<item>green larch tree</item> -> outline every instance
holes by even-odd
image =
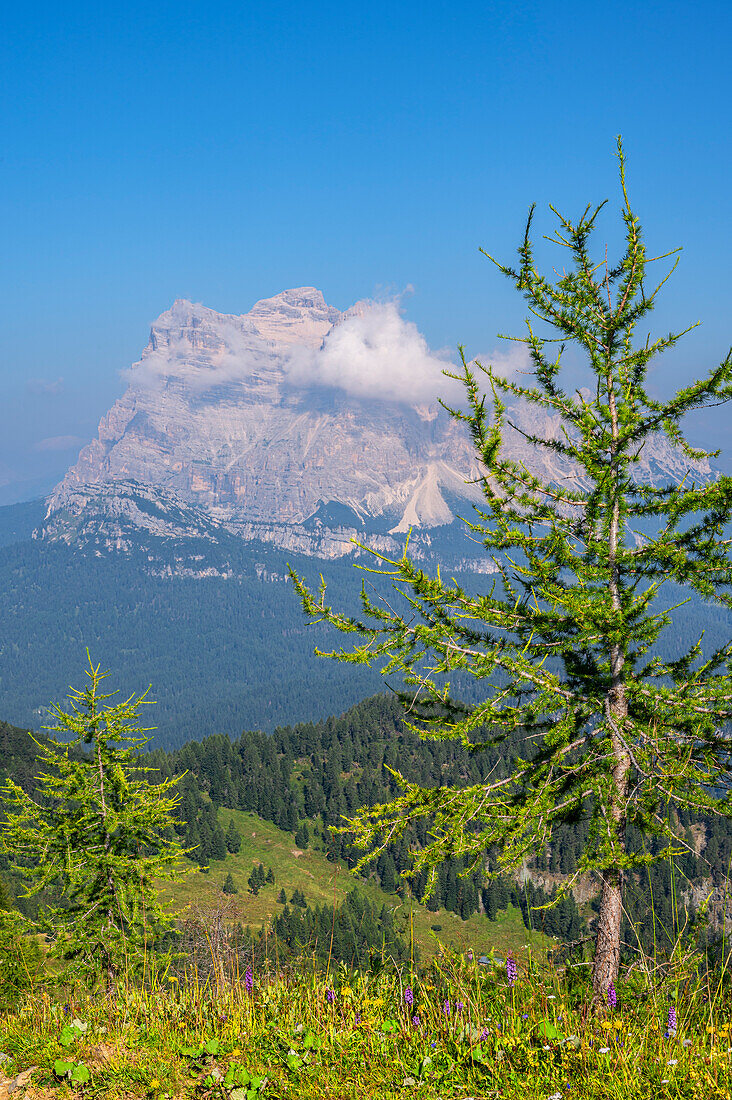
[[[241,836],[237,829],[233,817],[230,821],[225,837],[226,848],[229,853],[236,854],[241,850]]]
[[[435,870],[447,857],[473,855],[473,867],[483,863],[488,848],[498,850],[496,874],[516,869],[547,845],[560,823],[588,816],[590,831],[575,874],[595,873],[601,891],[591,980],[596,1003],[618,976],[624,879],[650,855],[629,852],[625,835],[630,822],[647,835],[663,836],[659,859],[685,847],[670,810],[681,807],[701,814],[731,813],[729,720],[732,716],[731,644],[709,653],[695,637],[677,659],[662,658],[658,645],[675,605],[690,595],[732,607],[732,572],[727,525],[732,513],[732,478],[692,480],[690,473],[660,486],[638,476],[643,449],[664,441],[695,463],[711,455],[689,446],[681,427],[685,414],[732,399],[732,357],[664,401],[653,396],[647,385],[649,364],[685,333],[635,340],[635,329],[654,306],[660,285],[648,288],[648,259],[639,222],[628,200],[623,151],[618,141],[625,244],[617,265],[590,255],[590,239],[603,203],[574,222],[551,208],[559,223],[551,239],[565,251],[567,266],[550,279],[538,271],[532,242],[532,206],[515,268],[493,261],[528,301],[526,346],[531,366],[526,384],[461,356],[465,407],[449,410],[471,433],[481,471],[482,504],[470,526],[497,570],[478,595],[440,574],[429,576],[405,553],[396,561],[380,555],[377,568],[405,598],[401,605],[362,588],[362,616],[344,616],[327,604],[324,582],[316,593],[292,573],[307,615],[361,638],[327,656],[372,665],[402,678],[407,726],[430,738],[459,738],[474,751],[499,743],[510,733],[525,738],[511,775],[470,786],[426,788],[402,780],[402,794],[391,803],[364,810],[350,824],[370,860],[422,818],[430,821],[430,840],[414,856],[414,868]],[[527,445],[565,468],[566,476],[549,480],[505,452],[504,438],[508,430],[519,431]],[[568,342],[582,350],[589,371],[588,389],[569,390],[562,356]],[[559,426],[550,436],[527,431],[514,421],[510,402],[548,414]],[[462,705],[449,683],[455,672],[481,680],[486,697],[475,705]]]
[[[135,972],[151,954],[156,940],[172,926],[172,918],[163,911],[156,892],[159,882],[176,877],[182,851],[174,832],[178,799],[171,791],[178,779],[151,782],[139,755],[150,730],[139,728],[139,710],[147,701],[145,695],[110,704],[113,694],[104,694],[100,688],[107,675],[90,661],[84,690],[72,689],[68,712],[55,705],[50,709],[56,724],[46,728],[64,739],[49,736],[38,748],[39,775],[34,793],[30,795],[10,779],[3,788],[6,819],[0,833],[0,843],[26,880],[25,897],[43,893],[60,900],[43,915],[41,925],[51,938],[51,954],[62,962],[68,974],[93,980],[102,976],[108,996],[113,995],[119,978],[127,971]]]
[[[222,889],[223,893],[231,895],[238,893],[238,888],[237,888],[231,872],[228,872],[223,884]]]

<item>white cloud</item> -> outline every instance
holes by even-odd
[[[27,389],[34,395],[43,395],[56,396],[63,392],[65,387],[63,378],[59,377],[57,380],[35,379],[29,379],[26,384]]]
[[[37,442],[34,446],[34,450],[39,451],[64,451],[81,448],[85,441],[83,438],[73,435],[61,435],[63,436],[48,437]]]
[[[294,348],[285,367],[291,382],[301,385],[321,385],[337,387],[357,397],[397,401],[411,405],[430,404],[441,398],[451,404],[463,404],[464,391],[460,383],[445,377],[443,371],[457,372],[457,354],[444,350],[432,351],[414,323],[403,319],[397,300],[382,303],[361,303],[328,333],[320,349]],[[507,351],[499,350],[474,358],[485,366],[492,364],[498,374],[523,381],[521,373],[530,370],[529,354],[523,345],[513,344]],[[479,385],[482,375],[478,371]]]
[[[192,345],[187,335],[168,336],[166,343],[120,374],[135,387],[158,388],[168,379],[177,378],[191,390],[200,392],[223,384],[249,381],[253,375],[282,372],[291,385],[305,388],[315,386],[334,387],[360,399],[393,401],[414,406],[434,405],[440,397],[452,405],[465,403],[462,384],[444,376],[444,371],[457,371],[458,351],[432,350],[414,323],[403,318],[398,298],[385,301],[357,303],[325,336],[319,348],[306,343],[277,346],[263,340],[255,328],[251,331],[217,318],[212,343],[201,348]],[[497,351],[475,358],[484,364],[492,363],[499,373],[514,377],[529,366],[529,358],[523,345],[511,345],[508,351]]]
[[[439,397],[455,397],[458,384],[442,375],[445,369],[454,370],[454,357],[444,351],[432,352],[415,324],[404,319],[395,300],[382,303],[367,303],[357,307],[327,334],[321,349],[293,348],[285,367],[290,381],[298,385],[320,385],[337,387],[359,398],[394,400],[412,405],[433,402]]]

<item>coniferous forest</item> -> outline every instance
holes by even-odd
[[[383,544],[359,591],[346,561],[311,583],[309,557],[283,562],[277,552],[214,537],[216,564],[194,571],[145,547],[121,557],[91,544],[42,546],[28,536],[32,505],[0,520],[0,700],[15,723],[0,722],[0,1049],[0,1099],[30,1087],[29,1097],[85,1096],[204,1100],[371,1096],[547,1098],[729,1100],[732,1083],[732,992],[729,886],[732,857],[732,478],[703,465],[716,455],[690,443],[681,424],[686,414],[732,402],[732,354],[664,399],[650,390],[649,365],[687,332],[651,339],[635,333],[670,273],[651,283],[647,247],[626,186],[626,152],[617,138],[623,245],[619,259],[590,258],[589,241],[605,202],[571,219],[551,207],[566,265],[544,276],[536,260],[532,205],[514,267],[485,254],[557,339],[527,321],[524,349],[531,370],[506,373],[459,353],[463,403],[443,406],[473,441],[479,505],[468,528],[491,567],[451,574],[404,539],[392,558]],[[636,476],[643,447],[659,442],[706,474],[658,482]],[[566,389],[563,355],[568,342],[586,353],[589,387]],[[38,705],[83,644],[88,658],[82,682]],[[509,429],[551,460],[535,467],[503,446]],[[147,670],[164,685],[159,734],[152,740],[153,688],[138,687]],[[109,651],[123,661],[122,690],[102,660]],[[518,427],[509,400],[543,415]],[[312,645],[331,671],[313,679]],[[391,691],[362,698],[385,675]]]
[[[399,788],[391,769],[399,769],[408,780],[435,787],[508,775],[521,738],[517,735],[488,752],[471,753],[457,743],[424,740],[404,729],[402,710],[394,695],[370,698],[336,718],[276,728],[272,735],[247,731],[234,741],[222,734],[192,742],[172,752],[152,748],[144,757],[157,779],[179,777],[178,837],[191,862],[200,866],[236,850],[240,839],[233,825],[226,831],[218,819],[221,808],[248,811],[292,834],[295,845],[305,848],[316,839],[328,858],[353,867],[358,856],[344,834],[330,831],[361,808],[391,800]],[[488,877],[479,870],[465,876],[467,860],[446,860],[440,867],[436,887],[427,905],[459,915],[463,920],[478,912],[490,922],[512,905],[520,909],[526,928],[540,929],[571,951],[583,942],[594,914],[593,901],[578,905],[573,893],[547,908],[561,882],[575,872],[587,821],[565,825],[556,841],[529,862],[524,880]],[[623,935],[630,959],[635,955],[638,936],[644,949],[675,943],[681,921],[692,921],[704,890],[723,890],[732,854],[732,826],[723,816],[687,817],[681,821],[690,848],[672,861],[663,861],[630,879]],[[386,893],[424,895],[426,874],[402,876],[411,867],[413,846],[426,841],[425,823],[380,854],[372,870]],[[35,790],[36,746],[27,732],[0,722],[0,751],[3,764],[0,776],[11,776],[29,792]],[[318,921],[332,920],[332,913],[299,917],[292,909],[275,927],[287,943],[307,943]],[[20,894],[20,884],[5,857],[0,867],[4,879]],[[37,910],[37,900],[16,902],[29,915]],[[645,839],[637,833],[630,841],[640,851]],[[332,956],[340,960],[339,939],[335,938]],[[715,939],[719,928],[711,927],[706,934]]]
[[[265,547],[235,546],[226,550],[239,576],[227,579],[152,576],[146,555],[80,553],[61,545],[49,545],[29,537],[42,521],[42,503],[0,510],[0,717],[14,725],[39,730],[46,721],[45,708],[76,680],[87,648],[103,666],[117,671],[119,690],[131,693],[153,683],[153,745],[168,749],[221,732],[235,738],[243,727],[271,732],[278,726],[329,717],[384,688],[378,673],[364,666],[340,667],[314,657],[313,650],[334,644],[334,632],[325,627],[309,630],[287,578],[287,565],[312,576],[314,561]],[[729,636],[730,612],[694,597],[675,612],[676,631],[662,641],[671,658],[679,638],[703,635],[704,648],[710,653]],[[328,595],[341,606],[356,611],[359,579],[349,559],[327,563]],[[480,686],[469,678],[455,678],[468,702],[480,698]],[[470,589],[485,592],[491,578],[457,574]]]

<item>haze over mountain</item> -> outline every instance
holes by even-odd
[[[466,500],[477,496],[466,480],[476,468],[467,435],[434,400],[427,404],[427,386],[444,390],[443,361],[431,355],[416,329],[402,320],[393,304],[357,307],[344,314],[326,304],[320,291],[303,287],[257,303],[248,314],[232,317],[180,299],[155,322],[141,360],[128,371],[129,389],[100,422],[98,437],[87,446],[50,498],[46,537],[76,537],[91,512],[110,511],[110,490],[119,510],[132,485],[153,487],[205,511],[212,521],[242,535],[275,538],[277,526],[301,525],[330,503],[347,507],[350,520],[380,519],[384,530],[406,531],[409,525],[432,526],[451,522],[454,517],[444,493]],[[411,405],[406,400],[410,376],[411,369]]]
[[[358,303],[345,314],[326,303],[320,290],[303,286],[258,302],[246,315],[226,315],[182,299],[156,320],[140,360],[126,372],[129,387],[100,423],[97,438],[87,445],[50,498],[42,536],[76,545],[93,541],[108,549],[126,549],[148,535],[215,542],[224,532],[332,558],[353,551],[352,536],[357,529],[372,545],[393,549],[394,539],[413,527],[426,531],[451,524],[457,511],[465,513],[481,498],[473,482],[480,471],[468,433],[436,401],[440,395],[459,402],[460,387],[441,373],[452,364],[443,353],[433,354],[414,325],[403,320],[395,303]],[[506,442],[511,454],[550,481],[562,481],[574,472],[549,451],[538,451],[512,430]],[[643,452],[637,475],[643,479],[684,476],[690,463],[661,440]],[[512,416],[524,431],[551,436],[560,430],[558,419],[521,407]],[[709,464],[701,461],[692,472],[708,478]],[[515,358],[500,365],[514,372],[523,362]]]
[[[396,558],[403,550],[406,529],[414,524],[409,553],[431,571],[437,562],[478,592],[489,588],[494,564],[453,517],[471,517],[477,464],[468,435],[434,400],[439,393],[455,404],[462,393],[446,388],[444,354],[435,354],[394,303],[360,303],[344,314],[326,304],[319,291],[301,287],[256,304],[245,316],[226,315],[180,300],[156,321],[141,359],[126,372],[127,390],[101,421],[99,430],[48,500],[45,518],[40,502],[0,510],[0,717],[39,728],[51,700],[60,700],[84,667],[86,647],[106,667],[118,671],[121,689],[131,693],[153,683],[157,744],[179,744],[192,737],[317,718],[338,712],[382,686],[377,671],[318,660],[312,652],[338,643],[324,625],[308,627],[287,576],[288,563],[315,586],[322,571],[333,606],[357,614],[359,582],[349,556],[359,554],[353,538]],[[549,450],[532,448],[518,431],[509,431],[505,445],[509,454],[558,484],[577,474]],[[657,482],[683,478],[690,462],[656,439],[641,453],[637,475]],[[676,613],[685,633],[704,630],[709,645],[726,636],[727,617],[697,603]],[[550,436],[560,431],[557,419],[521,406],[510,415],[524,432]],[[522,358],[490,357],[505,372],[526,369]],[[369,575],[374,592],[392,596],[388,576]],[[692,476],[710,477],[707,463],[697,463]]]

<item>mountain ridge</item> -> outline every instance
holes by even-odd
[[[421,385],[425,371],[440,371],[446,361],[432,357],[417,329],[402,320],[395,306],[362,302],[343,312],[329,305],[316,287],[299,287],[259,301],[244,315],[225,314],[180,298],[154,322],[142,358],[125,372],[127,390],[100,421],[98,432],[50,496],[38,537],[77,546],[93,541],[102,549],[126,552],[137,533],[144,542],[155,526],[150,513],[157,511],[157,536],[177,540],[196,536],[212,543],[232,535],[326,558],[353,554],[355,537],[374,548],[395,552],[411,528],[425,532],[448,526],[482,499],[475,482],[481,471],[470,435],[437,401],[425,403]],[[552,451],[532,446],[526,436],[557,436],[560,419],[525,404],[513,409],[505,443],[509,455],[549,482],[564,483],[578,473]],[[691,462],[658,438],[638,458],[638,480],[681,479],[688,471],[704,480],[713,475],[707,461]],[[314,528],[310,520],[332,508],[348,510],[356,522]],[[403,371],[405,362],[416,378],[411,393],[400,383],[389,389],[390,375]]]

